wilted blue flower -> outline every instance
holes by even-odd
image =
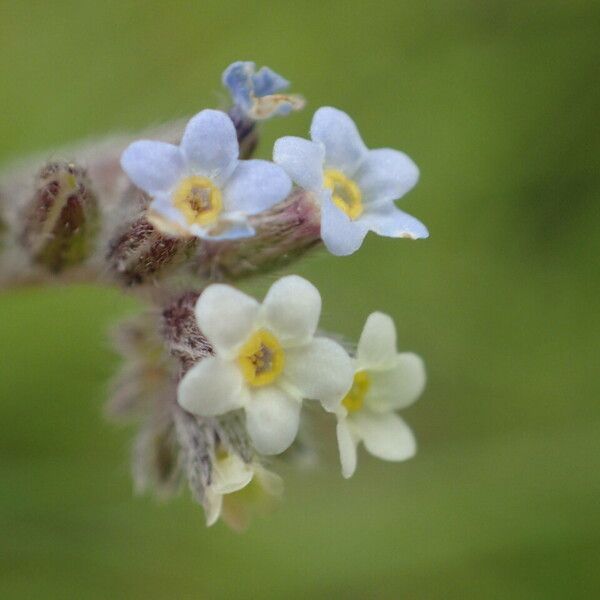
[[[266,66],[256,71],[255,63],[251,62],[238,61],[230,65],[223,73],[222,82],[230,91],[234,104],[249,118],[255,120],[267,119],[275,115],[285,115],[293,110],[297,110],[303,107],[304,101],[300,96],[277,93],[289,87],[290,82]]]
[[[406,154],[388,148],[369,150],[365,145],[353,121],[346,113],[331,107],[322,107],[315,113],[311,127],[311,141],[291,136],[281,138],[276,142],[274,150],[274,161],[285,169],[296,184],[314,193],[321,205],[321,236],[328,250],[336,255],[350,255],[360,247],[368,231],[373,231],[379,235],[415,239],[428,237],[428,230],[420,221],[396,208],[394,201],[408,192],[417,182],[419,175],[418,168]]]
[[[127,148],[120,159],[122,167],[134,184],[154,198],[150,207],[149,218],[153,224],[166,233],[195,236],[210,239],[231,239],[252,236],[254,231],[247,221],[247,217],[268,209],[285,198],[290,193],[291,183],[283,168],[264,160],[238,160],[239,148],[235,129],[230,118],[224,112],[205,109],[192,118],[187,125],[179,146],[157,141],[136,141]]]

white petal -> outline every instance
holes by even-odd
[[[224,183],[236,167],[239,154],[239,149],[235,127],[227,114],[221,111],[206,109],[194,116],[187,124],[180,146],[189,166],[194,173],[210,178],[220,187]]]
[[[357,348],[357,361],[359,369],[382,368],[388,368],[394,365],[397,353],[396,346],[396,329],[392,318],[385,314],[380,312],[374,312],[367,318],[360,337]]]
[[[339,256],[345,256],[353,253],[360,248],[368,230],[368,228],[361,219],[352,221],[344,212],[334,205],[330,198],[326,197],[323,201],[321,211],[321,237],[328,250],[333,254]]]
[[[223,502],[223,498],[222,494],[216,493],[209,488],[206,491],[205,498],[203,504],[205,512],[206,524],[209,527],[215,524],[219,518],[221,514]]]
[[[238,456],[234,454],[229,454],[224,458],[216,460],[214,464],[213,478],[213,482],[211,486],[216,493],[223,494],[229,494],[244,488],[252,480],[254,473],[253,468]]]
[[[345,418],[339,418],[337,425],[336,430],[342,473],[344,478],[349,478],[355,473],[357,462],[357,443],[349,427]]]
[[[176,146],[163,142],[142,140],[132,143],[123,153],[120,161],[123,169],[133,183],[141,189],[152,195],[169,190],[182,175],[185,164],[180,149]]]
[[[287,174],[279,165],[263,160],[247,160],[240,161],[228,180],[223,190],[225,211],[241,213],[251,215],[267,210],[287,197],[291,190],[292,184]]]
[[[262,304],[263,317],[266,325],[277,337],[284,346],[306,343],[313,337],[317,327],[321,309],[321,297],[316,287],[305,279],[294,274],[280,279],[271,286]]]
[[[416,218],[398,209],[392,204],[385,205],[372,208],[368,208],[358,220],[362,225],[378,234],[382,236],[398,238],[419,239],[427,238],[429,235],[427,228]]]
[[[274,386],[267,386],[253,391],[250,399],[245,409],[246,415],[246,424],[249,436],[258,452],[266,455],[279,454],[288,448],[296,437],[299,425],[301,402]]]
[[[391,149],[382,149],[370,150],[355,175],[355,179],[360,188],[363,195],[363,201],[368,203],[395,200],[401,197],[414,187],[419,178],[419,170],[415,163],[404,153]]]
[[[322,143],[325,148],[325,167],[340,170],[348,176],[352,177],[362,161],[367,155],[368,150],[362,140],[354,122],[346,113],[331,107],[322,107],[316,111],[311,124],[311,137],[313,141]]]
[[[285,358],[286,362],[282,376],[297,392],[303,398],[321,401],[325,409],[333,412],[337,410],[341,401],[352,385],[354,374],[354,369],[352,360],[344,349],[337,343],[327,338],[314,338],[310,343],[294,348],[286,349]]]
[[[416,443],[411,430],[399,416],[392,412],[379,414],[366,410],[354,412],[351,417],[353,429],[359,434],[367,450],[373,455],[384,460],[395,461],[401,461],[413,457],[416,451]]]
[[[200,416],[214,416],[223,414],[241,407],[246,403],[248,397],[240,371],[234,364],[217,357],[206,357],[191,368],[184,376],[178,386],[178,402],[185,410]]]
[[[275,142],[273,153],[273,161],[283,167],[296,185],[311,191],[320,190],[323,186],[323,168],[325,152],[324,145],[294,136],[287,136],[279,139]]]
[[[256,300],[234,288],[224,284],[213,284],[206,288],[202,293],[196,304],[195,313],[198,325],[211,344],[216,348],[219,353],[228,356],[232,356],[239,345],[245,341],[253,330],[260,306]]]
[[[421,394],[425,386],[426,376],[423,360],[416,354],[407,352],[396,355],[395,366],[391,369],[380,371],[369,371],[370,385],[365,401],[369,408],[377,412],[386,412],[407,407],[415,401]]]

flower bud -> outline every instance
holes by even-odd
[[[35,193],[24,214],[24,226],[21,238],[21,243],[34,261],[45,266],[53,272],[58,272],[67,267],[83,262],[89,255],[92,250],[98,228],[98,209],[96,197],[92,191],[86,171],[73,163],[63,162],[53,162],[46,165],[37,175]]]
[[[258,144],[259,140],[258,130],[256,126],[256,121],[251,119],[244,114],[237,106],[234,106],[227,112],[235,127],[239,146],[239,159],[249,159],[253,154]]]
[[[200,294],[195,292],[188,292],[176,300],[163,311],[162,332],[168,348],[172,355],[181,361],[183,373],[204,357],[214,354],[212,347],[197,325],[194,311],[196,302]]]
[[[254,275],[284,266],[315,246],[320,243],[320,211],[311,194],[304,189],[296,189],[285,201],[264,212],[249,218],[249,223],[256,231],[256,236],[233,241],[214,242],[203,240],[199,243],[197,258],[191,266],[194,273],[203,278],[212,280],[237,279],[250,275]]]
[[[149,201],[145,195],[129,189],[125,194],[131,202],[137,202],[140,206],[139,216],[128,222],[126,226],[110,241],[107,257],[108,264],[112,273],[123,283],[130,286],[142,284],[163,276],[189,258],[197,243],[196,238],[172,236],[161,232],[146,218],[144,213]]]
[[[132,452],[132,472],[135,489],[139,494],[151,490],[161,497],[170,497],[177,489],[180,481],[181,469],[179,454],[180,450],[176,433],[175,425],[170,412],[165,411],[163,415],[155,415],[148,420],[136,437]]]

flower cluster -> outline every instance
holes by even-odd
[[[262,303],[228,285],[214,284],[204,289],[195,306],[195,321],[212,347],[212,355],[204,358],[187,371],[178,386],[178,402],[187,411],[202,417],[213,417],[244,409],[247,432],[256,451],[263,455],[279,455],[292,445],[299,430],[301,406],[304,400],[314,400],[338,419],[337,434],[343,475],[350,478],[356,468],[356,446],[361,440],[372,455],[387,460],[405,460],[414,454],[415,444],[411,431],[394,411],[412,403],[424,389],[425,377],[423,363],[416,354],[397,352],[395,327],[390,317],[381,313],[370,314],[353,357],[339,343],[327,337],[315,336],[321,311],[321,298],[317,289],[305,279],[292,275],[280,279],[272,285]]]
[[[179,146],[163,142],[143,140],[132,143],[122,155],[121,165],[133,183],[152,198],[148,218],[160,230],[172,236],[190,236],[213,241],[238,239],[256,235],[251,218],[282,202],[291,192],[293,183],[308,193],[320,212],[320,235],[327,249],[334,255],[348,255],[359,249],[368,231],[389,237],[416,239],[428,237],[428,230],[420,221],[396,208],[394,202],[408,192],[418,182],[419,170],[405,153],[387,148],[368,150],[351,118],[339,109],[324,107],[316,111],[312,121],[310,141],[294,137],[284,137],[276,141],[273,153],[274,163],[261,160],[239,160],[240,148],[233,121],[225,112],[205,109],[189,121]],[[263,100],[278,104],[267,116],[289,112],[293,106],[288,96],[273,95],[289,83],[266,67],[255,73],[253,62],[231,64],[222,78],[230,89],[237,108],[252,116],[257,110],[255,105]]]
[[[15,171],[9,181],[0,181],[0,286],[53,280],[111,284],[140,297],[148,309],[119,327],[114,338],[125,362],[113,385],[107,412],[112,418],[135,418],[140,423],[132,451],[132,471],[136,491],[151,490],[161,496],[175,494],[186,481],[195,500],[203,506],[209,526],[220,519],[236,529],[243,529],[253,514],[268,509],[282,492],[282,480],[274,471],[280,463],[315,464],[323,440],[314,438],[317,431],[338,445],[342,474],[347,478],[355,473],[359,443],[374,456],[389,461],[405,460],[416,452],[413,434],[397,413],[418,398],[425,384],[424,365],[417,355],[397,351],[395,325],[390,317],[377,312],[370,315],[356,347],[319,329],[322,296],[314,285],[294,274],[276,280],[261,302],[237,289],[241,279],[263,275],[294,261],[313,248],[323,246],[334,256],[348,255],[358,250],[369,231],[392,238],[420,239],[429,236],[426,227],[394,204],[416,185],[420,171],[406,154],[389,148],[368,150],[350,116],[336,108],[322,107],[313,114],[309,139],[287,136],[275,141],[271,161],[252,158],[267,118],[291,114],[305,105],[302,97],[285,92],[290,83],[266,66],[257,70],[253,62],[233,62],[221,78],[233,101],[227,110],[201,110],[183,128],[180,123],[168,124],[131,143],[112,139],[64,154],[65,160]]]
[[[315,411],[302,410],[304,405],[320,406],[336,432],[343,477],[354,475],[359,442],[371,454],[387,461],[402,461],[415,453],[414,435],[396,411],[409,405],[421,394],[425,383],[424,363],[414,354],[397,352],[395,327],[391,318],[381,313],[370,314],[355,350],[318,331],[322,298],[314,285],[294,274],[275,281],[261,303],[227,283],[212,283],[165,311],[165,336],[180,365],[177,390],[179,444],[187,448],[188,479],[197,498],[204,505],[209,526],[221,517],[234,527],[244,526],[248,502],[242,494],[252,486],[266,497],[279,495],[282,481],[265,467],[266,462],[295,455],[303,449],[304,423]],[[313,115],[309,140],[285,136],[274,143],[273,162],[240,158],[240,148],[257,121],[302,107],[301,98],[278,93],[290,84],[266,66],[257,71],[253,62],[237,62],[227,68],[222,78],[235,103],[229,113],[204,109],[190,120],[178,145],[156,141],[136,141],[124,151],[120,163],[132,182],[151,198],[146,218],[162,234],[176,238],[199,238],[205,256],[229,256],[228,274],[237,273],[233,265],[252,261],[265,254],[288,254],[305,232],[296,215],[317,214],[318,237],[333,255],[348,255],[359,249],[368,231],[390,237],[415,239],[428,237],[426,226],[396,207],[395,202],[416,185],[420,171],[406,154],[388,148],[368,150],[350,116],[336,108],[322,107]],[[213,432],[207,436],[200,433],[207,428]]]

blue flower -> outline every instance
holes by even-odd
[[[368,231],[373,231],[379,235],[390,237],[415,239],[428,237],[428,230],[420,221],[396,208],[394,201],[408,192],[418,182],[419,170],[412,160],[402,152],[387,148],[370,150],[365,145],[353,121],[346,113],[331,107],[322,107],[314,114],[311,127],[311,141],[291,136],[280,138],[274,146],[274,161],[285,169],[296,184],[314,193],[321,205],[321,236],[328,250],[335,255],[350,255],[360,247]]]
[[[262,160],[238,160],[239,148],[235,129],[230,118],[223,111],[203,110],[191,119],[185,129],[180,146],[157,141],[136,141],[125,150],[121,158],[121,166],[134,184],[152,197],[148,218],[159,230],[172,235],[190,235],[213,240],[242,238],[252,236],[255,232],[248,222],[247,217],[268,209],[285,198],[291,190],[291,181],[282,168],[270,162]]]
[[[278,93],[288,87],[291,83],[267,67],[263,67],[257,71],[255,63],[239,61],[230,65],[223,73],[222,82],[230,91],[234,104],[249,118],[253,120],[260,120],[269,118],[275,115],[284,115],[294,110],[301,109],[304,105],[303,99],[296,95],[286,95]]]

